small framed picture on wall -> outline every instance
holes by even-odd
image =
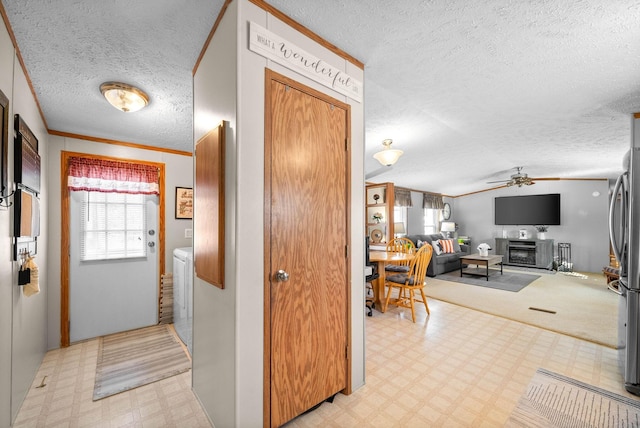
[[[193,189],[184,187],[176,187],[175,214],[175,219],[193,219]]]

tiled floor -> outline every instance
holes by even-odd
[[[289,423],[290,427],[503,427],[538,367],[542,367],[622,395],[634,397],[624,391],[622,377],[618,368],[618,354],[616,350],[516,322],[430,299],[431,316],[426,320],[424,306],[420,311],[420,319],[413,325],[410,310],[394,308],[383,314],[376,311],[366,322],[366,385],[349,396],[338,395],[332,404],[324,403],[320,408]]]
[[[314,411],[289,422],[288,427],[497,427],[504,425],[537,368],[542,367],[614,392],[632,397],[624,391],[615,350],[519,323],[430,299],[431,316],[428,320],[422,307],[417,324],[412,324],[409,310],[393,308],[383,314],[374,310],[374,316],[366,319],[366,385],[349,396],[338,395],[332,404],[326,403]],[[95,402],[91,401],[98,342],[94,340],[48,353],[31,390],[19,414],[15,427],[209,427],[209,423],[190,388],[191,372]],[[36,389],[45,374],[47,387]]]
[[[95,427],[104,428],[127,427],[212,427],[191,389],[191,371],[160,381],[93,402],[92,400],[99,340],[96,339],[73,345],[68,348],[51,351],[46,354],[35,381],[25,400],[14,424],[14,428],[37,427]],[[44,378],[45,387],[38,388]]]

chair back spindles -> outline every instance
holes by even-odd
[[[426,278],[426,274],[428,266],[432,257],[433,251],[433,247],[430,245],[423,245],[418,251],[415,258],[411,260],[410,269],[410,274],[413,279],[413,283],[417,285],[421,279],[423,284]]]
[[[385,312],[391,300],[391,293],[394,288],[398,288],[398,298],[393,302],[396,306],[410,308],[413,322],[416,322],[414,302],[420,302],[424,304],[428,316],[430,312],[424,292],[427,268],[432,257],[433,249],[432,245],[424,245],[418,249],[414,258],[410,261],[408,272],[389,276],[386,278],[385,285],[388,288],[384,308]],[[416,297],[414,293],[417,289],[420,293],[420,297]]]
[[[413,243],[410,239],[406,238],[394,238],[387,244],[386,251],[389,252],[400,253],[413,254],[415,251],[415,247]],[[385,266],[385,270],[389,272],[408,272],[409,268],[409,261],[405,261],[399,262]]]

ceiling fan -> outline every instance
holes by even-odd
[[[528,177],[527,173],[522,173],[521,171],[523,167],[518,166],[514,168],[518,171],[511,176],[509,180],[503,180],[487,182],[487,184],[498,183],[505,183],[506,186],[512,186],[516,185],[516,186],[520,187],[524,185],[530,185],[535,184],[532,178]]]

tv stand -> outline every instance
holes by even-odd
[[[554,240],[550,239],[541,240],[535,239],[519,239],[495,238],[496,243],[495,248],[495,254],[503,256],[503,264],[508,265],[541,268],[549,268],[552,266],[554,253]]]

